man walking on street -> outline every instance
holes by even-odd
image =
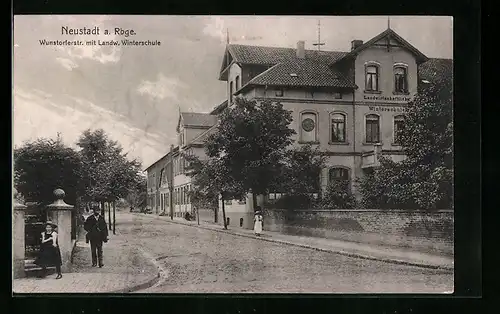
[[[93,214],[87,218],[84,224],[84,228],[87,232],[86,237],[87,242],[91,242],[90,243],[92,258],[92,265],[93,267],[97,266],[97,262],[99,263],[99,267],[103,267],[103,250],[102,252],[103,242],[107,244],[108,238],[108,228],[103,215],[100,215],[99,208],[98,204],[92,204],[91,207]]]

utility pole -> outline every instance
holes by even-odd
[[[313,44],[313,46],[317,46],[318,47],[318,51],[321,51],[321,46],[325,45],[325,43],[322,43],[321,40],[320,33],[320,29],[321,25],[320,24],[320,20],[318,20],[318,42]]]

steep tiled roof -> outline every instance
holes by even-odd
[[[328,66],[328,63],[311,60],[307,59],[298,59],[281,63],[274,66],[253,78],[247,85],[263,85],[286,86],[321,87],[356,88],[355,84],[338,72]],[[246,88],[244,86],[242,90]]]
[[[235,62],[247,64],[274,65],[278,63],[297,60],[296,52],[296,48],[270,47],[256,46],[236,45],[232,44],[228,45],[228,49]],[[332,51],[305,50],[305,57],[308,59],[323,62],[330,64],[341,58],[347,54],[348,52]]]
[[[453,60],[451,59],[433,58],[420,65],[418,69],[419,73],[419,77],[421,81],[424,80],[431,82],[436,81],[443,79],[453,79]]]
[[[206,113],[184,112],[181,113],[184,125],[189,126],[210,127],[214,125],[217,121],[217,117],[213,115]]]

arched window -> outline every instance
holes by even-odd
[[[394,117],[394,121],[393,130],[394,130],[393,139],[394,144],[400,144],[401,142],[400,137],[400,133],[401,131],[404,127],[404,116],[402,115],[398,115]]]
[[[365,65],[365,72],[366,77],[365,84],[365,90],[368,91],[379,91],[379,65],[372,63]]]
[[[332,167],[334,168],[330,168],[328,174],[328,182],[331,183],[335,181],[344,180],[344,181],[349,180],[349,172],[347,168],[339,167]]]
[[[240,77],[238,76],[236,76],[235,81],[235,91],[238,91],[239,90],[241,86]]]
[[[339,113],[333,113],[331,116],[331,142],[334,143],[345,143],[346,141],[346,118],[345,114]]]
[[[408,91],[407,66],[403,65],[395,65],[394,68],[394,92],[397,93],[407,93]]]
[[[317,142],[317,114],[314,112],[303,112],[300,116],[300,141],[303,142]]]
[[[233,83],[231,80],[229,88],[229,104],[232,104],[233,96]]]
[[[366,135],[366,143],[379,143],[380,141],[380,119],[378,115],[372,114],[368,114],[370,115],[367,115],[365,119],[366,119],[365,123],[366,125],[365,129]]]

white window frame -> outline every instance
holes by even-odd
[[[366,145],[380,144],[382,141],[382,128],[381,130],[382,122],[382,118],[380,114],[374,113],[366,113],[364,116],[363,127],[364,131],[363,138],[363,143]],[[378,129],[379,135],[378,133],[379,141],[377,142],[367,142],[367,127],[366,129],[367,123],[367,119],[369,115],[373,115],[378,117],[378,124],[379,124]]]
[[[332,144],[348,144],[347,120],[348,116],[346,112],[340,111],[333,111],[329,113],[329,143]],[[333,125],[332,120],[334,115],[342,115],[344,118],[344,141],[342,142],[335,142],[333,141],[332,132],[332,127]]]
[[[381,93],[381,87],[380,83],[381,73],[381,65],[379,62],[375,61],[366,61],[364,65],[364,91],[367,93]],[[370,67],[376,67],[377,69],[376,77],[377,81],[377,89],[375,90],[367,89],[368,85],[367,84],[367,80],[368,68]]]
[[[400,63],[395,63],[393,66],[393,79],[392,77],[393,85],[393,93],[396,94],[408,94],[410,89],[409,86],[409,79],[408,64],[399,62]],[[395,72],[397,68],[402,68],[405,70],[406,90],[404,91],[396,91],[396,85],[395,76]]]

